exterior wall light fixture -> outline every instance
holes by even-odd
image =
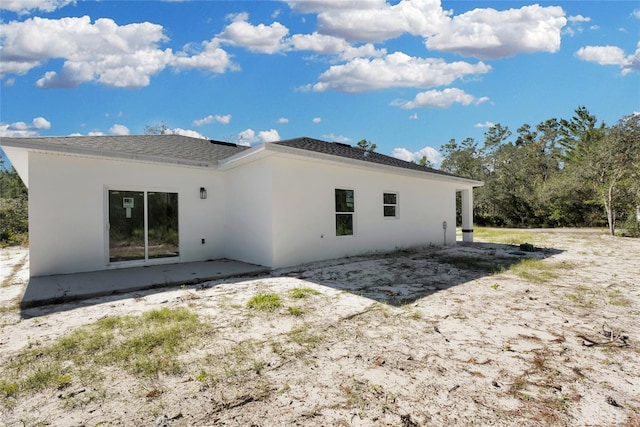
[[[207,197],[207,192],[206,188],[202,187],[200,187],[200,198],[202,199],[206,199]]]

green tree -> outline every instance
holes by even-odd
[[[19,198],[27,196],[27,189],[15,169],[11,166],[8,167],[4,160],[0,156],[0,198]]]
[[[376,150],[377,146],[376,144],[369,141],[365,139],[361,139],[363,140],[358,141],[356,145],[356,147],[360,148],[364,150],[372,152]]]
[[[165,122],[162,122],[158,125],[145,125],[144,132],[145,135],[164,135],[170,133],[170,131]]]
[[[604,137],[590,151],[590,155],[581,160],[580,164],[584,166],[582,170],[588,175],[605,211],[610,234],[614,236],[618,207],[628,211],[640,203],[637,197],[640,192],[640,185],[638,181],[640,166],[640,115],[636,114],[622,118],[617,124],[608,129]],[[624,207],[625,201],[629,206]]]
[[[16,171],[13,167],[8,167],[0,156],[0,246],[23,244],[27,241],[28,231],[28,193],[26,188]]]
[[[422,156],[422,157],[418,162],[419,165],[425,167],[433,168],[433,164],[428,160],[426,156]]]

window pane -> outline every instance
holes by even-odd
[[[353,214],[336,214],[336,235],[339,236],[349,235],[353,235]]]
[[[384,206],[384,216],[387,217],[395,217],[396,215],[396,207],[394,206]]]
[[[122,191],[109,190],[109,261],[113,262],[145,259],[144,233],[144,193],[140,192]]]
[[[354,212],[354,194],[353,190],[349,190],[335,189],[335,202],[336,212]]]
[[[383,193],[383,203],[386,204],[395,204],[397,203],[396,199],[397,195],[396,193]]]
[[[178,193],[149,192],[148,197],[148,258],[173,257],[179,255],[178,222]]]

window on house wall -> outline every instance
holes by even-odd
[[[354,235],[354,191],[345,189],[335,189],[335,206],[336,228],[336,236]]]
[[[391,218],[397,218],[397,207],[398,197],[397,193],[383,193],[383,213],[384,217]]]
[[[173,257],[179,256],[178,209],[178,193],[117,190],[108,190],[108,204],[109,214],[108,218],[109,262],[115,262]]]

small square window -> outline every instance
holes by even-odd
[[[397,193],[383,193],[383,213],[384,217],[389,218],[397,218],[397,213],[398,197]]]

